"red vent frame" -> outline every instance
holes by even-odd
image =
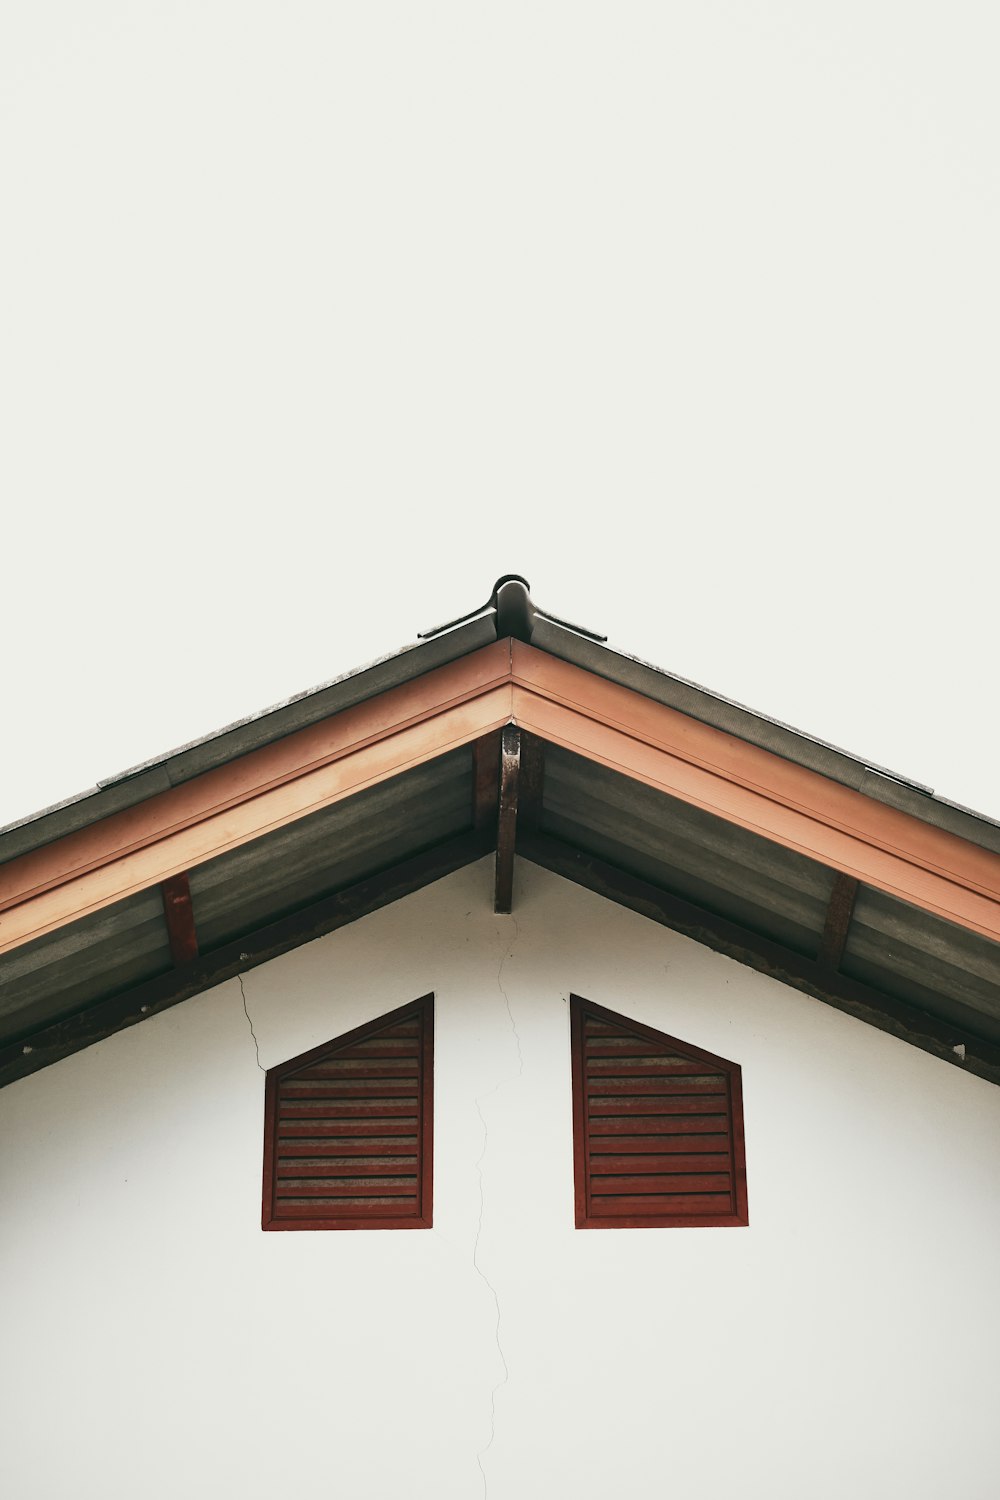
[[[262,1225],[263,1230],[415,1229],[432,1227],[433,1057],[433,997],[432,993],[269,1070],[266,1075]]]
[[[582,1228],[747,1226],[748,1215],[741,1073],[740,1066],[571,994],[571,1038],[573,1093],[576,1226]]]

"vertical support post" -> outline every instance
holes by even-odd
[[[519,786],[521,737],[519,729],[514,724],[503,727],[501,743],[495,884],[495,913],[508,915],[512,909],[514,859]]]

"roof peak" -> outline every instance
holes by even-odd
[[[533,635],[536,618],[547,620],[589,640],[601,643],[606,642],[607,636],[566,621],[540,608],[531,598],[529,581],[523,575],[508,573],[498,578],[486,603],[469,613],[429,630],[418,633],[418,639],[427,640],[489,613],[493,613],[497,639],[511,637],[530,644]]]

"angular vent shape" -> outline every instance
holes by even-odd
[[[263,1201],[262,1227],[267,1230],[306,1229],[394,1229],[431,1227],[432,1220],[433,1036],[433,995],[429,995],[268,1071],[266,1081]]]
[[[579,1228],[737,1226],[748,1224],[740,1067],[576,996],[571,997],[576,1223]]]

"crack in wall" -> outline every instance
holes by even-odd
[[[243,979],[242,975],[238,973],[237,978],[241,992],[243,1007],[254,1044],[256,1056],[257,1065],[260,1071],[266,1073],[260,1061],[259,1045],[249,1013]]]
[[[519,1035],[513,1014],[508,993],[502,982],[503,969],[509,957],[512,957],[515,944],[519,935],[519,930],[516,917],[511,916],[514,926],[514,939],[507,949],[506,944],[500,960],[497,976],[497,983],[504,1000],[517,1050],[518,1060],[518,1075],[523,1076],[523,1056]]]
[[[482,1126],[483,1138],[481,1151],[475,1165],[479,1183],[479,1216],[473,1250],[473,1267],[492,1295],[496,1314],[494,1334],[497,1351],[503,1370],[503,1377],[491,1388],[490,1415],[490,1431],[488,1441],[477,1453],[477,1462],[482,1480],[484,1500],[488,1493],[488,1482],[483,1460],[494,1442],[496,1430],[496,1400],[499,1390],[509,1383],[510,1371],[501,1340],[501,1307],[497,1289],[487,1276],[479,1262],[479,1247],[482,1233],[485,1205],[484,1177],[482,1168],[488,1146],[488,1126],[482,1107],[482,1101],[478,1096],[474,1102]],[[514,939],[508,947],[505,943],[497,971],[497,984],[504,1001],[517,1051],[519,1077],[523,1075],[523,1056],[520,1039],[508,993],[503,984],[502,977],[505,964],[512,955],[519,933],[517,921],[512,917],[514,925]],[[490,1097],[498,1091],[502,1085],[499,1081],[486,1097]]]
[[[496,1288],[486,1275],[479,1263],[478,1254],[484,1215],[485,1198],[482,1163],[486,1153],[488,1141],[488,1127],[478,1098],[475,1104],[483,1129],[483,1144],[476,1166],[479,1184],[480,1206],[476,1237],[473,1249],[473,1263],[475,1271],[487,1287],[494,1301],[496,1316],[494,1333],[497,1350],[503,1369],[503,1378],[491,1388],[490,1431],[488,1442],[477,1453],[477,1462],[482,1479],[484,1500],[487,1495],[487,1479],[482,1460],[494,1442],[496,1426],[496,1397],[499,1390],[509,1382],[509,1369],[500,1338],[501,1310],[499,1298]],[[490,1093],[495,1093],[500,1084]]]

